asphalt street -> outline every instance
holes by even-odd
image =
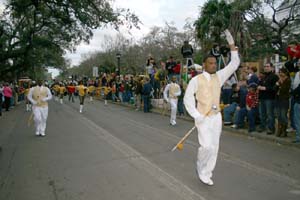
[[[233,132],[223,131],[221,139],[219,155],[216,168],[213,176],[215,186],[206,186],[198,180],[195,170],[197,149],[199,145],[194,131],[187,141],[182,151],[171,152],[172,148],[181,137],[193,126],[193,122],[177,119],[177,126],[170,126],[168,117],[153,113],[145,113],[126,107],[113,104],[104,105],[103,101],[86,102],[83,113],[79,113],[79,102],[72,103],[66,102],[62,105],[53,100],[49,106],[49,115],[46,133],[46,137],[36,137],[33,125],[29,127],[27,123],[30,113],[25,111],[25,105],[19,105],[8,112],[4,112],[0,120],[0,143],[2,150],[0,154],[0,200],[148,200],[180,199],[185,200],[195,199],[206,200],[280,200],[285,199],[289,200],[300,199],[300,149],[292,146],[282,145],[264,140],[250,138]]]

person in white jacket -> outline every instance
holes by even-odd
[[[165,87],[164,92],[164,100],[169,103],[170,103],[171,109],[170,123],[172,126],[176,125],[176,114],[177,110],[178,96],[180,96],[181,92],[180,87],[176,82],[177,79],[176,76],[173,76],[171,82]]]
[[[222,129],[222,119],[219,106],[220,102],[220,98],[221,88],[224,83],[238,68],[240,61],[238,54],[237,48],[235,47],[233,38],[229,31],[225,29],[225,35],[231,50],[231,61],[226,67],[219,71],[217,71],[217,65],[216,58],[212,55],[205,56],[203,65],[205,70],[202,74],[198,75],[191,79],[186,90],[184,98],[184,102],[186,109],[190,115],[194,118],[196,127],[198,132],[198,139],[200,146],[198,149],[197,162],[197,171],[199,179],[205,184],[209,185],[213,185],[212,177],[212,173],[215,167],[216,163],[219,146],[219,141]],[[195,105],[197,100],[197,106]]]
[[[52,100],[52,95],[48,87],[43,86],[43,81],[39,80],[37,84],[37,86],[31,88],[28,95],[28,100],[33,104],[32,108],[36,130],[36,135],[39,136],[45,136],[46,125],[48,114],[48,102],[51,98]]]

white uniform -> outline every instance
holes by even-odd
[[[188,112],[195,120],[195,125],[198,131],[198,139],[200,146],[198,149],[197,162],[197,170],[199,177],[203,182],[208,182],[211,186],[213,183],[210,178],[212,177],[212,172],[215,167],[219,146],[219,140],[222,129],[222,118],[218,108],[219,108],[219,101],[218,97],[220,96],[221,88],[224,83],[235,71],[238,67],[240,62],[237,51],[231,51],[231,60],[229,64],[223,69],[217,72],[213,75],[206,72],[191,79],[185,93],[184,100],[185,107]],[[201,103],[199,104],[200,99],[208,110],[201,108]],[[206,91],[203,96],[199,88],[205,89]],[[196,98],[198,102],[198,107],[196,108],[195,102]],[[211,104],[206,104],[207,100],[211,100]],[[206,85],[198,85],[202,83],[206,83]],[[195,100],[195,94],[197,95]],[[214,80],[214,83],[211,82]],[[214,88],[213,90],[210,88]]]
[[[31,88],[28,95],[28,99],[32,104],[32,110],[34,115],[34,119],[36,128],[36,135],[46,136],[45,135],[46,123],[48,115],[48,105],[47,101],[49,101],[52,97],[52,95],[49,89],[49,88],[42,86],[38,86]]]
[[[169,104],[170,102],[171,107],[171,111],[170,122],[171,125],[176,125],[176,116],[177,108],[178,98],[177,98],[181,93],[180,86],[178,84],[174,83],[170,83],[165,87],[164,94],[164,98]]]

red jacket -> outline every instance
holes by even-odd
[[[174,68],[173,67],[173,72],[176,74],[180,74],[181,66],[180,64],[176,64]]]
[[[253,108],[257,107],[259,102],[258,99],[258,93],[256,92],[251,92],[249,91],[246,97],[246,104],[248,107]]]
[[[13,94],[12,89],[10,87],[6,86],[4,86],[3,91],[3,93],[4,97],[8,97],[11,98]]]
[[[291,46],[288,46],[287,49],[287,53],[293,58],[300,58],[300,44],[299,44],[292,49]]]
[[[74,93],[75,91],[75,86],[67,86],[67,89],[69,93]]]

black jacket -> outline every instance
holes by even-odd
[[[279,79],[277,75],[272,72],[268,73],[265,73],[265,77],[261,80],[259,85],[261,86],[265,86],[266,88],[266,90],[260,90],[259,93],[259,99],[263,99],[274,100],[276,96],[277,91],[275,86],[277,81]]]
[[[294,98],[295,103],[300,104],[300,84],[297,86],[298,87],[293,90],[291,91],[293,92],[291,92]]]

